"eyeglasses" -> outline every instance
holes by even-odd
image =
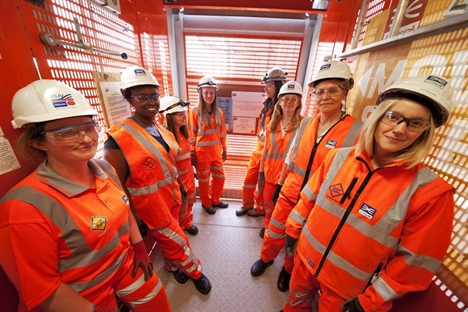
[[[328,90],[321,90],[323,89],[315,90],[311,93],[313,94],[315,98],[320,99],[327,93],[329,97],[335,97],[341,95],[344,89],[338,89],[332,88]]]
[[[409,119],[404,117],[400,114],[396,112],[388,111],[383,115],[381,121],[390,126],[396,126],[402,123],[402,122],[406,123],[408,131],[416,132],[420,132],[424,131],[430,127],[430,121],[420,118]]]
[[[137,101],[139,103],[143,103],[141,104],[148,103],[149,101],[158,102],[159,102],[160,96],[160,94],[154,94],[150,95],[144,94],[133,94],[129,96],[131,97]]]
[[[215,94],[215,92],[213,91],[207,92],[209,91],[204,91],[201,93],[205,96],[214,96]]]
[[[299,99],[296,97],[290,98],[286,98],[282,97],[280,100],[281,102],[285,104],[289,104],[293,105],[297,103]]]
[[[91,122],[82,124],[65,127],[49,130],[44,131],[39,134],[46,135],[48,139],[56,143],[68,143],[80,140],[83,133],[90,138],[94,140],[98,139],[104,128],[102,124],[98,123]]]

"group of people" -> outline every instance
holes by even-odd
[[[352,72],[346,62],[332,61],[323,64],[310,83],[313,99],[319,112],[315,117],[300,117],[302,91],[295,81],[286,81],[286,73],[278,68],[271,69],[264,77],[266,100],[260,118],[257,149],[251,155],[243,186],[243,206],[236,211],[236,215],[265,216],[264,226],[259,233],[263,240],[260,257],[251,267],[251,276],[260,277],[285,247],[284,265],[277,280],[277,287],[281,292],[289,291],[284,311],[311,311],[316,298],[319,311],[346,311],[350,312],[387,311],[391,308],[391,302],[409,292],[423,290],[428,286],[441,264],[450,242],[454,208],[454,188],[422,164],[434,143],[435,129],[446,124],[454,107],[450,82],[442,76],[424,75],[402,79],[380,93],[373,112],[364,123],[346,113],[346,98],[354,83]],[[254,193],[258,183],[258,194]]]
[[[158,80],[141,66],[132,66],[122,71],[121,93],[134,109],[134,115],[109,128],[104,146],[104,161],[93,158],[105,126],[92,120],[97,113],[82,94],[65,84],[52,80],[38,80],[17,91],[12,101],[13,128],[24,129],[18,140],[17,151],[27,159],[41,160],[36,170],[9,191],[0,201],[0,244],[2,248],[1,265],[20,294],[20,310],[65,310],[72,305],[81,311],[116,311],[119,302],[135,311],[171,311],[164,286],[155,273],[143,240],[148,233],[156,240],[163,254],[165,268],[179,284],[191,280],[202,295],[211,292],[211,281],[203,274],[201,262],[196,256],[185,233],[197,235],[192,209],[195,201],[195,166],[202,206],[206,213],[215,214],[217,208],[227,208],[228,204],[221,200],[225,179],[223,163],[227,159],[225,116],[218,106],[217,83],[209,76],[202,77],[197,87],[200,102],[189,111],[189,103],[175,96],[160,97]],[[450,241],[454,204],[452,187],[422,164],[433,144],[436,128],[446,124],[454,107],[450,83],[443,76],[427,75],[407,78],[393,84],[379,95],[373,112],[364,123],[346,113],[346,98],[354,83],[353,74],[345,62],[331,61],[322,65],[308,86],[320,113],[313,117],[302,117],[302,86],[294,81],[287,81],[287,73],[275,66],[262,77],[266,98],[259,119],[258,144],[250,159],[244,182],[242,208],[236,210],[236,215],[265,216],[264,225],[259,234],[263,239],[260,257],[251,267],[251,276],[261,276],[285,247],[285,260],[276,285],[281,292],[289,291],[284,311],[310,311],[317,294],[319,311],[389,311],[392,301],[408,292],[421,290],[428,286],[441,263]],[[155,122],[157,114],[163,122]]]

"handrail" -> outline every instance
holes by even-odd
[[[468,14],[463,14],[458,16],[449,18],[449,19],[433,24],[417,29],[407,34],[402,35],[381,40],[340,54],[335,55],[334,58],[341,59],[345,59],[349,57],[358,55],[399,45],[443,33],[460,29],[468,26]]]

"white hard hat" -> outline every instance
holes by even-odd
[[[310,87],[314,87],[321,81],[327,79],[341,79],[348,80],[350,85],[349,89],[352,89],[354,85],[353,75],[349,66],[347,63],[340,61],[334,61],[332,60],[321,65],[320,69],[315,76],[311,81],[308,86]]]
[[[147,70],[142,67],[138,66],[132,66],[127,68],[122,72],[121,77],[121,89],[125,89],[136,86],[147,85],[153,85],[157,87],[161,87],[153,74]]]
[[[262,79],[262,83],[264,83],[268,81],[282,81],[283,83],[286,82],[286,76],[288,73],[284,71],[280,68],[278,67],[274,67],[268,71]]]
[[[166,96],[160,99],[160,108],[159,113],[164,113],[165,115],[174,113],[179,112],[187,111],[187,107],[191,104],[187,101],[184,101],[179,98],[175,96],[171,95],[172,96]]]
[[[197,86],[197,90],[199,90],[203,88],[209,87],[213,87],[216,89],[218,88],[217,84],[214,79],[210,76],[206,75],[208,76],[204,76],[199,82]]]
[[[296,94],[302,96],[302,88],[300,84],[294,81],[289,81],[287,82],[281,86],[281,88],[278,94],[278,97],[284,94]]]
[[[375,105],[377,105],[386,98],[391,97],[402,97],[411,99],[429,108],[432,114],[436,128],[445,124],[448,120],[455,107],[452,99],[453,91],[449,81],[445,77],[434,75],[423,75],[419,76],[405,78],[396,82],[380,93]]]
[[[14,118],[12,124],[15,129],[20,128],[29,123],[36,123],[50,121],[65,118],[83,116],[92,116],[97,115],[97,111],[92,108],[88,101],[80,92],[61,82],[53,80],[44,79],[35,81],[17,91],[13,97],[12,102],[12,113]]]

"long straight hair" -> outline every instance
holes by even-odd
[[[198,107],[202,120],[202,124],[209,126],[210,126],[210,119],[211,115],[210,114],[206,109],[205,102],[203,98],[202,91],[203,93],[203,87],[199,92],[199,96]],[[218,101],[217,92],[215,89],[215,98],[212,104],[211,105],[211,112],[213,115],[215,123],[215,127],[219,126],[221,123],[221,115],[220,110],[218,107]]]

